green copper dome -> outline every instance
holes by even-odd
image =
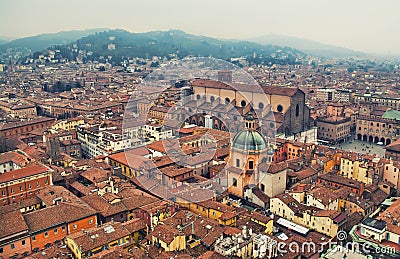
[[[266,148],[266,142],[262,135],[258,132],[255,130],[250,130],[246,129],[241,131],[235,135],[233,139],[232,146],[239,149],[244,150],[262,150]]]

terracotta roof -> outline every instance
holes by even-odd
[[[178,229],[172,228],[163,224],[158,224],[154,229],[151,235],[158,239],[163,241],[164,242],[169,245],[175,238],[175,237],[179,235]]]
[[[131,234],[120,222],[114,222],[116,223],[106,224],[100,227],[91,229],[85,230],[85,233],[81,232],[77,232],[66,237],[72,239],[81,249],[82,253],[86,252],[114,241],[127,236]]]
[[[186,167],[180,168],[177,166],[170,166],[160,169],[160,170],[163,174],[171,178],[173,178],[193,171],[193,169],[192,168],[188,168]]]
[[[207,200],[199,202],[197,204],[203,207],[210,208],[208,209],[213,209],[217,211],[226,212],[228,211],[233,212],[235,211],[235,208],[229,206],[219,202],[211,200]]]
[[[271,220],[272,220],[271,218],[258,212],[254,211],[251,214],[251,219],[254,220],[261,222],[266,224],[267,223]]]
[[[295,213],[300,213],[305,210],[306,207],[302,204],[301,204],[290,195],[285,193],[274,196],[279,199],[284,203]]]
[[[132,168],[139,169],[145,166],[145,162],[149,160],[148,159],[142,156],[129,152],[118,152],[120,153],[116,153],[109,156],[109,160],[110,159],[114,160],[124,165],[128,166]]]
[[[258,168],[259,168],[260,172],[261,171],[267,172],[273,174],[286,170],[288,167],[287,163],[285,161],[277,163],[275,162],[267,163],[263,163],[259,164]]]
[[[379,206],[387,197],[388,199],[389,194],[388,194],[381,189],[379,188],[378,188],[373,192],[372,192],[369,198],[371,199],[376,206]]]
[[[237,223],[236,225],[239,229],[243,226],[246,226],[249,230],[250,228],[252,229],[254,233],[260,233],[265,231],[266,227],[261,225],[258,223],[257,223],[251,219],[251,214],[246,211],[244,214],[240,215],[241,216],[237,219]]]
[[[319,200],[322,204],[326,206],[337,200],[340,196],[338,193],[334,192],[332,192],[329,188],[325,187],[316,187],[318,188],[313,188],[308,194],[312,196],[313,196],[314,199]]]
[[[338,217],[341,213],[340,211],[332,210],[318,210],[313,212],[313,215],[317,217],[330,217],[328,218],[334,219]]]
[[[313,168],[309,167],[305,169],[298,172],[293,173],[297,176],[298,180],[302,180],[318,174]]]
[[[39,190],[36,195],[37,198],[40,199],[45,206],[51,206],[55,205],[55,201],[58,199],[60,201],[68,201],[68,203],[78,205],[78,206],[83,205],[83,204],[82,200],[69,191],[69,190],[62,186],[50,185],[51,186],[46,186]]]
[[[266,94],[274,95],[289,96],[291,96],[290,97],[294,95],[298,92],[300,92],[302,91],[297,88],[291,87],[273,86],[262,86],[263,89]]]
[[[176,233],[177,226],[188,226],[182,229],[182,234],[187,236],[191,235],[193,230],[195,235],[205,244],[210,247],[222,234],[225,228],[219,226],[219,224],[214,220],[207,218],[202,217],[195,213],[185,210],[181,210],[176,213],[172,216],[162,221],[166,228]],[[193,228],[191,227],[193,223]]]
[[[202,255],[196,258],[199,259],[222,259],[226,258],[226,257],[222,255],[217,252],[213,251],[208,251]]]
[[[96,214],[96,212],[83,202],[81,206],[72,205],[67,203],[59,203],[61,204],[34,211],[23,215],[23,216],[28,226],[31,233],[33,233],[54,227],[62,224],[69,223],[79,220]]]
[[[92,188],[88,187],[77,181],[74,181],[74,182],[70,184],[70,188],[71,187],[74,189],[78,191],[82,194],[87,195],[91,193],[89,192],[95,188]]]
[[[337,197],[344,199],[342,198],[346,198],[350,193],[352,193],[350,189],[349,188],[344,186],[345,187],[338,188],[340,189],[335,190],[335,193],[339,196]]]
[[[49,168],[44,166],[38,165],[30,165],[30,166],[20,169],[7,172],[0,174],[0,183],[2,183],[31,176],[47,172],[51,171],[50,170]]]
[[[28,157],[17,151],[11,151],[9,152],[8,152],[0,154],[0,165],[4,163],[11,162],[11,161],[20,166],[21,166],[29,162],[31,160]]]
[[[101,182],[106,180],[111,176],[111,172],[107,170],[103,170],[98,168],[90,168],[82,173],[81,172],[81,176],[86,179],[93,183],[96,183]]]
[[[181,128],[179,129],[179,133],[186,134],[192,133],[198,128],[196,127],[191,127],[187,128]]]
[[[390,144],[385,147],[386,150],[391,151],[400,152],[400,139],[397,140]]]
[[[122,224],[130,233],[134,233],[138,231],[146,228],[146,225],[142,218],[136,218],[131,220],[130,220],[123,223]]]
[[[360,189],[362,185],[362,183],[358,181],[340,176],[338,175],[327,173],[329,174],[323,174],[318,176],[318,178],[329,182],[333,182],[341,184],[346,186],[355,188]]]
[[[382,220],[384,220],[387,224],[387,226],[388,230],[392,232],[400,235],[400,225],[399,227],[400,219],[400,199],[398,199],[376,218]]]
[[[218,218],[225,221],[229,219],[235,218],[237,215],[237,214],[230,211],[226,211],[228,212],[224,212],[223,214],[220,214],[222,215]]]
[[[13,203],[0,207],[0,214],[1,214],[14,211],[16,210],[20,210],[20,209],[29,207],[41,204],[41,200],[35,196],[30,198],[22,200],[18,202]]]
[[[107,201],[107,202],[111,203],[115,201],[115,200],[119,200],[117,201],[121,200],[121,196],[120,198],[117,194],[111,193],[106,193],[101,196],[101,197]]]
[[[24,219],[19,209],[14,211],[12,211],[5,213],[0,214],[0,239],[2,239],[8,236],[19,234],[23,232],[27,232],[28,231],[28,227],[24,220]]]
[[[64,259],[70,259],[70,250],[65,246],[52,246],[50,247],[45,249],[37,252],[38,253],[33,253],[23,258],[28,259],[47,259],[51,258]]]
[[[236,89],[229,85],[229,84],[218,81],[205,79],[197,79],[191,81],[191,85],[195,87],[205,87],[210,88],[223,89],[234,90]]]
[[[259,189],[257,188],[253,188],[252,190],[253,194],[257,196],[259,199],[265,203],[269,203],[270,199],[270,197]]]
[[[154,202],[157,201],[157,198],[145,196],[138,196],[140,195],[130,197],[122,198],[121,201],[111,204],[101,197],[96,193],[85,196],[81,199],[91,207],[101,214],[102,216],[106,217],[114,215],[122,212],[129,211]]]
[[[243,233],[242,232],[239,228],[236,227],[226,226],[224,230],[224,234],[226,235],[233,236],[239,234]]]
[[[27,121],[16,122],[4,124],[2,125],[3,127],[1,128],[0,126],[0,130],[6,130],[14,128],[26,126],[49,121],[53,121],[56,119],[52,118],[41,117],[41,118],[29,120]]]
[[[145,148],[147,147],[137,147],[135,148],[124,150],[125,153],[132,154],[140,156],[145,156],[149,154],[149,151]]]
[[[109,250],[104,250],[91,256],[90,258],[95,259],[116,259],[114,258],[123,259],[129,259],[133,258],[137,259],[142,258],[146,258],[144,253],[140,248],[136,247],[131,247],[132,251],[128,252],[122,248],[118,246],[114,246]]]
[[[257,92],[261,92],[261,89],[258,87],[251,87],[251,85],[246,84],[232,83],[228,84],[223,82],[213,80],[205,79],[197,79],[191,81],[191,85],[195,87],[201,87],[232,90],[238,91]],[[291,87],[271,86],[262,86],[263,93],[274,95],[288,96],[292,96],[296,94],[300,90],[296,88]]]

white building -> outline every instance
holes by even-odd
[[[267,235],[259,234],[253,237],[253,258],[273,258],[278,256],[278,242],[273,238]]]
[[[100,125],[82,125],[77,128],[77,137],[81,142],[82,152],[85,157],[91,158],[102,155],[106,155],[110,153],[144,145],[144,144],[168,138],[172,138],[172,130],[168,129],[168,130],[163,129],[162,126],[154,124],[146,125],[141,125],[140,123],[132,124],[133,123],[108,127],[104,127]]]
[[[320,88],[322,89],[317,89],[316,93],[316,97],[317,101],[338,101],[342,103],[347,103],[350,101],[351,91],[346,89],[334,89]]]
[[[336,90],[335,89],[331,89],[321,88],[316,90],[316,97],[318,101],[333,101],[334,99],[335,94]]]
[[[251,258],[252,254],[252,238],[253,234],[251,229],[247,230],[246,226],[243,226],[242,233],[236,234],[232,236],[225,237],[221,236],[215,243],[214,250],[227,258],[235,256],[243,258]]]

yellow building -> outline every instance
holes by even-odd
[[[333,210],[314,210],[307,206],[301,204],[296,200],[288,194],[282,194],[275,197],[270,200],[270,210],[273,214],[291,221],[295,223],[314,230],[318,232],[332,237],[336,236],[340,226],[344,223],[345,218],[345,214],[343,214],[339,211]]]
[[[74,255],[74,258],[80,259],[92,256],[93,255],[99,253],[105,249],[110,249],[116,246],[124,246],[128,247],[130,243],[133,244],[138,242],[140,231],[146,228],[145,223],[140,219],[134,219],[124,223],[114,222],[99,227],[86,230],[82,229],[82,231],[66,236],[64,241],[67,246]]]
[[[182,251],[188,248],[193,248],[201,244],[211,247],[224,233],[225,227],[220,226],[216,221],[187,210],[180,210],[170,217],[165,219],[155,226],[152,232],[150,233],[151,237],[150,242],[154,245],[160,247],[166,252],[175,251]]]
[[[306,224],[304,220],[302,219],[303,211],[305,211],[306,207],[306,206],[300,203],[291,196],[285,193],[283,194],[278,195],[270,200],[270,211],[274,214],[278,216],[294,222],[301,225],[305,226]]]
[[[318,159],[319,161],[317,162],[322,162],[323,164],[324,169],[324,173],[332,172],[334,170],[335,166],[335,162],[334,158],[322,157]]]
[[[400,190],[400,161],[394,161],[390,160],[390,161],[386,163],[384,167],[383,178],[384,181],[393,184],[394,188],[398,190]]]
[[[369,215],[374,209],[375,208],[374,203],[368,200],[357,197],[351,194],[347,197],[341,198],[339,201],[339,209],[340,211],[344,211],[346,214],[351,215],[355,213],[360,213],[364,216]]]
[[[154,229],[152,233],[152,244],[163,248],[165,252],[176,251],[181,251],[186,249],[186,241],[185,234],[183,233],[179,233],[178,229],[172,228],[171,228],[163,224],[158,224]]]
[[[56,121],[52,126],[51,128],[54,130],[74,130],[77,126],[85,124],[84,118],[80,116],[78,117],[73,118],[66,120]]]
[[[272,234],[273,228],[273,220],[269,217],[260,213],[253,211],[251,214],[251,220],[256,223],[266,228],[265,231],[266,234]]]
[[[145,165],[145,162],[149,160],[148,159],[142,156],[135,154],[133,150],[131,150],[132,152],[128,151],[120,152],[113,154],[108,157],[108,162],[110,166],[116,167],[120,167],[121,169],[122,174],[130,178],[138,176]]]
[[[72,167],[80,160],[79,158],[75,158],[70,156],[67,154],[63,153],[61,156],[60,160],[58,162],[59,165],[65,168]]]
[[[307,206],[312,206],[320,209],[327,210],[338,210],[338,206],[340,195],[339,193],[334,192],[330,189],[326,187],[315,187],[307,193],[306,199],[307,203],[306,202]]]
[[[339,225],[336,221],[338,217],[343,217],[341,213],[339,211],[331,210],[322,210],[318,211],[314,211],[314,212],[307,211],[304,216],[308,218],[307,223],[307,227],[308,227],[318,232],[326,235],[331,237],[335,237],[336,236],[339,229]]]
[[[201,216],[216,220],[219,224],[223,225],[236,226],[237,216],[236,209],[222,203],[210,200],[200,202],[196,203],[190,203],[182,204],[183,207],[187,207],[191,211],[201,215]]]
[[[368,173],[370,172],[369,167],[369,162],[360,155],[355,153],[350,153],[342,156],[341,160],[340,171],[341,175],[347,178],[356,180],[362,182],[366,184],[372,184],[374,174],[372,173]]]

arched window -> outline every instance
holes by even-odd
[[[241,102],[241,106],[244,107],[245,107],[247,103],[245,102],[247,101],[243,100]]]
[[[228,98],[225,98],[225,103],[228,104],[230,103],[230,98],[226,97]]]
[[[283,110],[283,106],[279,104],[277,107],[277,111],[280,112],[284,111]]]
[[[200,94],[197,94],[196,96],[197,100],[200,100],[200,96],[201,98]]]
[[[299,104],[297,104],[296,107],[296,117],[300,116],[299,115]]]
[[[264,107],[264,105],[261,101],[258,106],[260,110],[261,108],[261,111]]]
[[[215,97],[213,96],[211,96],[210,99],[211,102],[214,102],[215,101]]]

